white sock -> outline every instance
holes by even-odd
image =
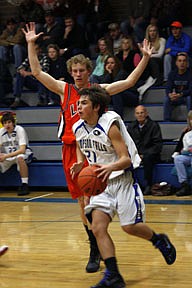
[[[22,183],[24,184],[28,184],[28,177],[24,177],[26,178],[21,178]]]

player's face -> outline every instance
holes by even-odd
[[[3,123],[3,127],[7,130],[8,133],[11,133],[14,129],[14,125],[12,121],[10,120],[7,121]]]
[[[93,104],[92,103],[87,95],[82,95],[79,100],[78,103],[78,111],[80,118],[84,120],[89,124],[95,124],[95,118],[96,120],[98,115],[97,110],[98,110],[97,108],[93,108]]]
[[[77,87],[78,88],[86,88],[89,80],[90,71],[88,71],[86,65],[83,65],[79,63],[75,64],[73,64],[72,67],[71,72],[71,76],[73,77],[75,84]]]

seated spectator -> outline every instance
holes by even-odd
[[[113,53],[114,55],[118,53],[119,52],[121,48],[121,44],[122,38],[123,36],[118,23],[111,23],[108,25],[109,35],[109,39],[111,40],[112,44]]]
[[[56,0],[55,2],[54,0],[53,7],[50,9],[52,10],[57,21],[61,24],[63,24],[63,18],[68,15],[70,14],[71,15],[75,18],[77,22],[81,27],[85,29],[86,23],[86,12],[87,0],[77,0],[79,1],[73,0]]]
[[[41,47],[43,53],[47,53],[47,46],[50,44],[59,44],[59,42],[61,38],[63,35],[63,29],[61,25],[57,22],[56,21],[52,11],[50,10],[49,10],[45,12],[45,23],[42,30],[43,33],[38,40],[38,42]]]
[[[112,49],[110,44],[111,44],[107,38],[101,37],[98,41],[97,51],[98,49],[98,55],[96,59],[96,64],[94,69],[90,77],[90,81],[93,82],[95,82],[95,77],[100,76],[104,74],[104,64],[107,57],[112,54]]]
[[[161,129],[158,123],[154,121],[149,117],[147,109],[144,106],[140,105],[135,108],[135,116],[136,120],[129,124],[127,129],[130,135],[135,143],[142,161],[144,172],[144,177],[146,184],[145,190],[143,192],[144,195],[148,195],[151,194],[151,187],[153,183],[153,173],[154,165],[160,161],[160,156],[163,142],[162,141]]]
[[[158,86],[162,85],[163,79],[162,80],[163,66],[163,57],[165,49],[165,45],[166,41],[164,38],[160,37],[159,36],[158,26],[150,24],[147,28],[145,37],[151,44],[154,48],[153,52],[149,61],[148,68],[149,66],[149,72],[153,79],[156,79],[155,85]]]
[[[133,38],[130,36],[123,36],[121,40],[121,48],[119,52],[119,53],[116,54],[117,57],[121,62],[123,66],[123,69],[127,72],[128,76],[135,68],[138,64],[140,62],[141,58],[140,52],[138,48],[134,42]]]
[[[69,83],[73,83],[72,77],[71,77],[67,71],[67,69],[66,62],[62,60],[64,59],[59,55],[59,47],[55,44],[50,44],[47,49],[48,53],[49,63],[49,69],[48,73],[56,79],[59,80],[64,81]],[[48,105],[52,105],[51,106],[60,104],[60,97],[56,94],[47,89],[46,88],[46,93]]]
[[[65,27],[63,35],[59,40],[58,46],[60,47],[60,55],[64,57],[66,61],[67,60],[73,56],[79,54],[84,54],[86,57],[88,53],[88,44],[85,32],[81,26],[76,23],[74,18],[71,16],[66,16],[64,19],[64,23]]]
[[[192,76],[190,71],[188,67],[188,57],[186,53],[177,53],[176,60],[176,69],[170,72],[168,79],[166,90],[166,93],[164,101],[164,120],[166,121],[170,121],[171,119],[171,114],[174,106],[180,105],[182,104],[186,104],[188,112],[191,108],[192,84]]]
[[[127,73],[122,69],[122,65],[118,58],[115,56],[108,56],[105,61],[104,68],[104,74],[100,76],[98,76],[95,80],[96,83],[112,83],[116,81],[122,80],[127,78]],[[114,111],[117,112],[123,119],[123,111],[125,106],[132,107],[136,107],[139,103],[139,95],[136,88],[133,87],[117,94],[112,95],[112,103]]]
[[[16,80],[13,89],[13,95],[15,99],[13,103],[11,104],[10,108],[14,109],[20,106],[23,106],[21,99],[21,96],[23,89],[24,86],[33,91],[39,92],[38,93],[39,101],[38,106],[43,106],[47,105],[47,98],[45,94],[46,92],[45,87],[37,80],[32,75],[28,57],[27,57],[22,64],[18,67],[16,75]],[[41,49],[37,43],[35,48],[37,52],[41,67],[44,72],[48,72],[49,70],[49,63],[48,56],[42,53]]]
[[[0,108],[4,107],[8,107],[7,102],[5,98],[6,94],[12,92],[13,79],[11,74],[5,61],[1,59],[0,60]]]
[[[20,5],[17,8],[19,22],[23,22],[26,23],[31,22],[35,22],[36,24],[36,32],[39,33],[42,29],[43,25],[45,21],[44,15],[45,11],[44,11],[43,7],[34,0],[24,0],[26,1],[22,1]]]
[[[111,21],[112,10],[111,8],[110,1],[108,0],[87,0],[86,13],[86,29],[88,40],[90,44],[96,44],[97,42],[100,38],[105,36],[105,35],[108,31],[108,26]]]
[[[149,23],[150,19],[150,14],[152,5],[152,1],[150,0],[141,0],[139,1],[129,1],[127,2],[129,6],[129,19],[127,19],[121,22],[120,26],[121,30],[124,35],[128,35],[133,34],[133,35],[135,39],[136,43],[142,43],[144,39],[145,33],[146,28]]]
[[[181,23],[184,19],[183,15],[185,14],[183,10],[184,8],[183,2],[180,0],[160,0],[158,1],[154,0],[153,3],[151,10],[151,15],[150,24],[155,25],[159,28],[160,34],[162,38],[163,36],[166,40],[167,39],[169,35],[169,33],[168,29],[173,21],[181,21]]]
[[[164,63],[164,82],[166,83],[168,79],[168,76],[174,66],[177,54],[180,52],[184,52],[188,54],[189,55],[191,51],[191,40],[190,36],[183,32],[182,31],[182,25],[179,21],[175,21],[171,23],[171,34],[168,38],[166,42],[165,48]]]
[[[123,36],[122,38],[121,47],[121,51],[116,55],[120,60],[123,64],[123,68],[128,74],[128,75],[133,71],[140,61],[141,60],[141,56],[138,47],[135,43],[135,42],[131,36]],[[143,95],[149,87],[153,85],[155,81],[156,80],[151,77],[149,77],[149,67],[147,64],[147,66],[144,72],[143,72],[136,85],[136,87],[139,93],[139,99],[142,100]]]
[[[7,20],[6,24],[6,28],[5,28],[0,36],[0,59],[2,59],[8,63],[14,63],[16,68],[20,65],[25,57],[26,53],[25,43],[25,38],[23,33],[21,30],[21,25],[17,24],[15,20],[11,18]]]
[[[180,143],[182,139],[182,145],[180,144],[180,150],[177,155],[175,153],[174,158],[174,162],[177,174],[178,180],[181,185],[181,187],[176,193],[177,196],[187,196],[192,194],[190,185],[189,180],[187,176],[187,170],[186,172],[187,167],[191,167],[192,161],[192,130],[191,132],[192,126],[192,113],[191,109],[188,113],[187,121],[188,123],[188,129],[186,129],[185,133],[184,131],[180,139]]]
[[[19,125],[16,125],[15,118],[11,112],[5,112],[2,117],[1,122],[4,128],[0,128],[0,173],[4,173],[8,170],[15,164],[17,165],[17,169],[20,173],[21,179],[22,184],[18,193],[18,196],[29,195],[28,180],[28,168],[27,163],[30,163],[32,161],[33,153],[29,147],[28,138],[24,128]]]

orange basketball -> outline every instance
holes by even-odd
[[[85,196],[94,196],[99,194],[103,192],[105,189],[107,185],[107,181],[103,182],[102,183],[102,179],[97,177],[97,173],[95,171],[98,167],[94,165],[90,165],[92,166],[88,166],[82,169],[78,176],[78,180],[77,178],[78,184],[80,189],[84,192]]]

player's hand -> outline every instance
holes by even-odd
[[[144,55],[142,56],[146,56],[151,57],[153,50],[154,49],[151,44],[147,39],[144,39],[142,45],[140,42],[138,45],[142,54]]]
[[[88,196],[84,196],[84,205],[87,206],[88,205],[90,201],[90,197]]]
[[[81,170],[83,166],[83,162],[78,162],[80,163],[74,163],[70,169],[70,173],[72,177],[73,180],[75,176],[75,175],[79,173]]]
[[[0,162],[4,162],[6,159],[6,154],[2,153],[0,153]]]
[[[26,40],[28,43],[31,42],[35,42],[40,36],[41,34],[42,36],[43,32],[41,32],[38,34],[36,34],[35,29],[35,22],[31,22],[28,24],[26,24],[25,29],[23,28],[21,29],[22,31],[25,35]]]
[[[107,181],[107,180],[112,172],[113,171],[111,167],[111,165],[101,165],[97,164],[95,165],[99,167],[94,171],[98,173],[98,176],[97,177],[102,179],[103,182]]]

